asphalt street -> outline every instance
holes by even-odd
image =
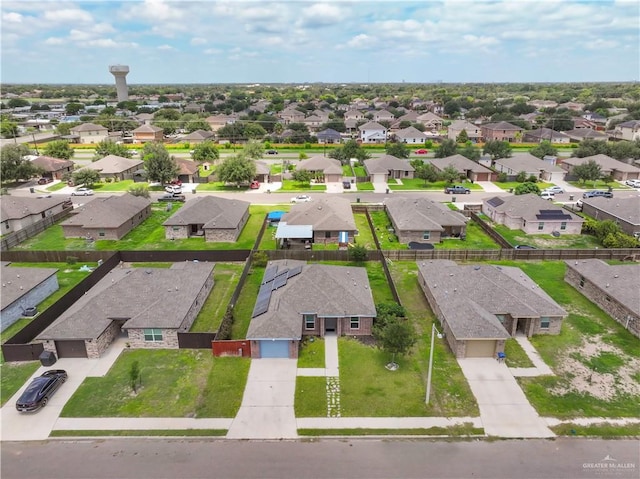
[[[21,443],[2,443],[1,474],[3,479],[43,478],[50,479],[160,479],[165,478],[268,479],[272,478],[357,479],[395,478],[400,479],[444,478],[531,479],[577,479],[638,478],[640,464],[639,442],[635,440],[602,440],[571,438],[548,440],[447,441],[441,440],[356,439],[293,441],[240,441],[195,439],[161,439],[124,438],[71,441],[67,440]]]

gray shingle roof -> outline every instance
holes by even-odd
[[[540,221],[536,216],[540,214],[541,210],[547,210],[560,211],[571,217],[567,219],[561,221],[578,222],[582,223],[583,219],[579,216],[574,214],[551,202],[542,198],[535,194],[531,194],[488,198],[485,202],[493,206],[498,213],[504,213],[508,216],[514,218],[521,218],[530,221]],[[501,204],[497,205],[497,199],[501,200]]]
[[[502,158],[495,161],[496,165],[500,165],[517,172],[524,171],[528,173],[535,174],[537,175],[540,171],[553,172],[559,172],[564,171],[559,166],[548,163],[528,153],[524,153],[522,154],[516,154],[508,158]]]
[[[400,130],[395,133],[396,137],[401,139],[405,139],[418,138],[425,139],[428,137],[424,133],[412,126],[405,128]]]
[[[0,292],[0,308],[3,309],[31,291],[34,288],[56,273],[58,270],[54,268],[26,267],[17,267],[9,266],[9,263],[3,262],[0,266],[1,270],[0,274],[2,284]],[[36,304],[23,304],[24,307],[36,306]]]
[[[436,169],[443,170],[448,166],[452,166],[462,173],[469,171],[480,173],[491,173],[491,170],[461,155],[457,154],[444,158],[436,158],[428,160]]]
[[[402,231],[443,231],[443,226],[464,226],[466,223],[466,218],[460,213],[456,212],[439,202],[425,198],[411,198],[393,197],[385,200],[385,204],[387,212],[392,219],[397,228]]]
[[[76,305],[62,315],[49,327],[39,335],[37,339],[92,339],[98,337],[111,323],[114,319],[127,320],[122,329],[139,328],[152,328],[179,329],[190,308],[194,305],[197,295],[213,272],[214,263],[175,263],[171,268],[148,268],[114,269],[94,287],[98,290],[94,296],[91,292]]]
[[[163,226],[184,226],[192,224],[203,224],[205,229],[233,229],[237,228],[248,209],[250,204],[249,202],[233,199],[229,199],[213,196],[204,196],[187,201],[185,205],[163,223]]]
[[[84,123],[71,128],[70,131],[73,133],[81,132],[96,131],[107,131],[108,129],[104,126],[91,123]]]
[[[426,286],[434,297],[445,320],[457,339],[508,338],[508,334],[494,315],[500,314],[509,314],[517,318],[564,317],[568,314],[529,278],[520,268],[488,265],[459,265],[449,260],[433,260],[416,263],[426,281]]]
[[[162,128],[153,125],[145,124],[133,130],[132,129],[132,133],[155,133],[161,131],[163,131]]]
[[[144,165],[144,161],[139,159],[126,158],[115,155],[109,155],[89,164],[83,168],[99,171],[103,174],[118,174],[129,170],[133,168],[137,168]]]
[[[4,221],[24,218],[31,215],[38,215],[52,208],[65,202],[65,199],[59,197],[43,198],[21,197],[4,195],[0,204],[0,221]]]
[[[73,161],[62,159],[55,158],[47,156],[40,156],[32,160],[32,165],[33,164],[41,168],[47,172],[52,172],[60,170],[66,168],[72,168],[74,165]]]
[[[493,131],[500,130],[522,131],[522,128],[512,124],[505,121],[493,123],[481,125],[481,128]]]
[[[151,204],[150,200],[143,197],[138,197],[127,193],[120,196],[99,197],[85,204],[81,207],[77,209],[78,213],[74,215],[62,222],[62,226],[82,226],[86,228],[116,228],[129,221],[135,216],[147,208]]]
[[[300,162],[297,167],[298,170],[321,171],[326,174],[342,174],[342,166],[339,160],[327,157],[317,155]]]
[[[358,127],[359,131],[368,130],[374,130],[385,131],[388,129],[387,128],[377,122],[373,121],[370,121]]]
[[[383,155],[383,156],[376,158],[365,160],[364,163],[366,170],[371,174],[378,174],[382,173],[385,174],[389,172],[389,170],[404,171],[415,171],[415,170],[408,160],[403,160],[391,155]]]
[[[631,224],[640,226],[640,196],[628,197],[624,198],[615,196],[617,197],[611,199],[602,197],[592,198],[587,198],[583,199],[583,203],[590,205],[599,210],[624,221]]]
[[[344,317],[354,316],[367,317],[376,317],[376,311],[365,268],[316,264],[304,265],[301,274],[288,279],[287,285],[273,292],[267,312],[252,319],[247,334],[247,339],[301,339],[303,323],[302,314],[315,314],[319,317],[329,317],[333,316]],[[286,260],[269,263],[284,267],[293,268],[305,262]]]
[[[565,261],[567,267],[573,269],[590,282],[594,284],[608,295],[613,298],[638,315],[640,315],[640,264],[632,264],[610,265],[599,259],[592,258],[588,259],[575,261]]]
[[[352,231],[357,230],[349,199],[332,196],[327,196],[315,201],[293,205],[288,213],[284,214],[281,220],[289,225],[312,225],[314,231]]]
[[[603,171],[612,171],[614,170],[624,172],[631,172],[636,173],[640,172],[640,168],[634,166],[620,161],[603,154],[598,154],[593,156],[580,158],[574,157],[568,158],[563,160],[563,163],[574,166],[583,164],[593,160],[600,165]]]

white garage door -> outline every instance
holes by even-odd
[[[465,357],[469,358],[472,357],[494,357],[496,349],[496,344],[495,340],[466,340],[466,353]]]

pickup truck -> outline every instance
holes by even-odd
[[[455,185],[457,186],[451,186],[445,187],[444,193],[449,194],[470,194],[470,189],[460,185]]]
[[[158,198],[158,201],[163,202],[167,202],[171,201],[178,202],[184,202],[186,199],[185,195],[179,194],[166,194]]]

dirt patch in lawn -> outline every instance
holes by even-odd
[[[580,347],[569,349],[566,356],[560,360],[558,368],[560,373],[569,379],[568,384],[554,388],[551,392],[557,395],[562,395],[572,392],[587,394],[602,400],[610,400],[619,395],[626,395],[635,396],[640,395],[640,385],[635,377],[640,369],[640,359],[627,355],[615,346],[603,342],[601,336],[597,335],[583,342]]]

